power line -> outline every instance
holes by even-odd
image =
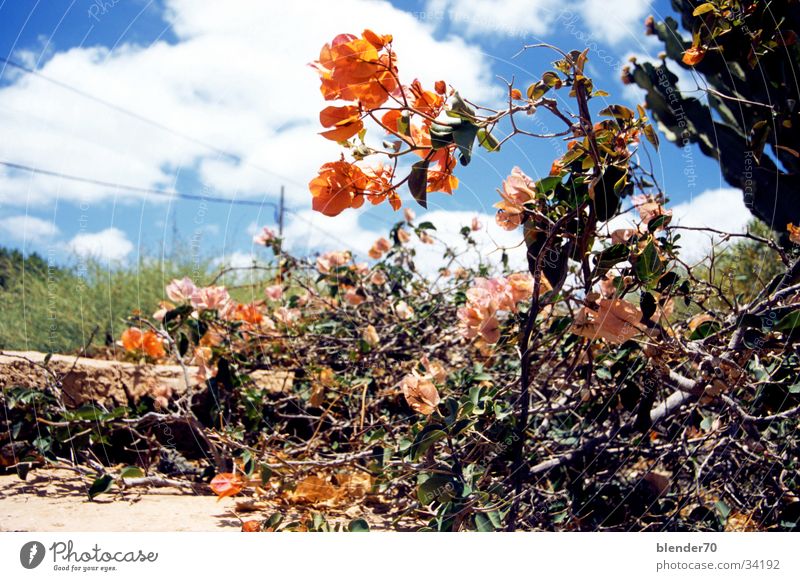
[[[138,193],[161,196],[173,199],[180,199],[237,205],[262,207],[269,206],[277,209],[277,204],[271,202],[248,200],[238,200],[178,192],[122,184],[68,174],[6,161],[0,159],[0,165],[17,170],[81,183]]]
[[[69,91],[89,100],[104,106],[192,143],[199,145],[223,157],[248,166],[301,187],[306,187],[294,180],[253,163],[245,161],[241,156],[219,148],[181,131],[172,128],[158,121],[153,120],[138,113],[96,96],[62,81],[54,79],[24,65],[4,57],[0,56],[0,61],[12,67]]]

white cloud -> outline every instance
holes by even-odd
[[[564,3],[559,0],[430,0],[424,12],[419,13],[419,17],[427,21],[438,23],[446,19],[468,36],[488,35],[525,36],[529,34],[540,35],[546,33],[555,16],[559,6]]]
[[[583,19],[585,27],[602,40],[611,44],[615,44],[627,39],[639,42],[644,35],[644,19],[652,5],[652,0],[582,0],[577,7]]]
[[[672,211],[671,225],[693,228],[709,228],[727,233],[744,233],[753,216],[744,204],[741,190],[733,188],[718,188],[704,191],[688,201],[667,207]],[[706,257],[714,244],[720,244],[721,236],[708,232],[678,229],[677,232],[681,237],[678,243],[680,247],[679,256],[690,265]],[[610,220],[603,232],[610,232],[616,229],[635,227],[638,216],[634,210],[630,210]]]
[[[616,44],[628,38],[640,42],[644,35],[643,20],[652,4],[650,0],[429,0],[424,12],[417,13],[421,19],[438,23],[446,19],[461,32],[470,37],[483,36],[507,36],[524,38],[528,36],[564,31],[586,43],[602,42]]]
[[[742,233],[746,231],[746,226],[754,218],[743,202],[743,195],[740,190],[733,188],[722,188],[707,190],[690,200],[672,207],[674,224],[687,227],[704,227],[730,233]],[[706,256],[713,244],[719,242],[720,236],[703,232],[684,230],[679,230],[681,237],[679,243],[682,248],[681,255],[684,260],[690,263],[701,259]]]
[[[45,242],[55,237],[60,231],[53,222],[32,216],[26,215],[19,215],[3,218],[0,222],[0,231],[4,232],[13,239],[36,244]]]
[[[197,168],[205,190],[211,195],[259,197],[286,184],[288,203],[308,203],[307,183],[320,164],[338,156],[338,146],[318,136],[318,112],[324,105],[315,73],[306,64],[316,58],[322,45],[344,30],[358,33],[366,27],[393,33],[402,78],[410,82],[415,76],[427,84],[444,77],[476,101],[488,98],[493,82],[487,60],[477,48],[457,38],[435,41],[432,27],[384,1],[342,0],[322,15],[318,4],[309,2],[283,2],[278,11],[272,3],[243,0],[167,0],[166,16],[179,40],[173,44],[161,41],[146,47],[122,44],[113,51],[100,47],[76,48],[56,53],[38,72],[241,157],[242,164],[218,155],[201,144],[166,132],[32,76],[21,76],[0,91],[0,159],[121,184],[172,188],[182,168]],[[0,201],[11,204],[44,203],[57,199],[94,200],[115,196],[130,200],[132,194],[1,168],[0,173]]]
[[[81,233],[72,238],[67,245],[70,250],[81,256],[87,256],[112,261],[118,261],[124,259],[134,248],[133,244],[128,240],[124,232],[116,228],[112,227],[95,233]]]

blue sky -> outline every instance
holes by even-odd
[[[643,34],[642,20],[649,14],[669,15],[668,2],[636,0],[432,0],[420,2],[339,1],[335,8],[307,3],[297,6],[251,0],[84,0],[0,1],[0,55],[40,73],[36,77],[0,63],[0,160],[111,183],[262,203],[250,206],[166,199],[113,187],[92,185],[0,167],[0,245],[43,253],[65,262],[90,253],[112,262],[134,260],[138,254],[169,254],[177,239],[193,244],[196,252],[235,263],[246,262],[254,250],[251,240],[255,227],[274,224],[277,193],[283,185],[290,211],[286,218],[288,243],[299,253],[346,246],[361,252],[396,216],[387,205],[327,218],[310,213],[306,184],[321,163],[338,157],[337,147],[318,136],[317,112],[323,106],[314,72],[304,64],[315,59],[320,46],[338,32],[359,32],[365,27],[394,34],[402,80],[410,82],[417,75],[427,84],[442,77],[473,101],[492,104],[503,85],[496,77],[516,78],[521,89],[548,68],[553,55],[539,48],[514,58],[524,43],[548,42],[566,50],[590,48],[590,75],[614,100],[632,105],[642,99],[634,88],[621,85],[620,70],[629,55],[654,58],[660,46]],[[547,172],[561,144],[525,138],[509,143],[499,154],[478,153],[469,167],[459,169],[460,188],[453,197],[433,193],[430,216],[442,229],[478,215],[489,224],[499,184],[516,164],[533,177]],[[655,171],[676,208],[694,223],[714,217],[716,224],[739,230],[748,219],[739,195],[722,183],[717,165],[694,150],[687,153],[666,142],[652,157]],[[531,128],[557,127],[544,113],[531,118]],[[486,235],[510,244],[514,238],[491,227]],[[695,86],[684,72],[687,90]]]

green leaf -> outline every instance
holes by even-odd
[[[635,265],[635,270],[637,275],[642,282],[648,284],[661,274],[663,267],[654,243],[650,241],[640,255],[636,258]]]
[[[645,321],[650,319],[655,314],[657,305],[654,297],[651,293],[647,292],[642,292],[640,298],[640,307],[642,311],[643,315],[642,320]]]
[[[716,10],[714,6],[711,2],[707,2],[696,7],[692,14],[694,16],[699,16],[706,13]]]
[[[500,150],[500,143],[492,134],[488,132],[483,128],[478,130],[477,137],[480,146],[490,152],[494,152]]]
[[[474,518],[477,531],[482,532],[493,532],[495,528],[488,516],[482,513],[476,513]]]
[[[469,164],[471,157],[472,149],[479,127],[468,121],[465,120],[453,129],[453,139],[460,153],[460,163],[465,166]]]
[[[475,112],[463,99],[457,91],[453,95],[451,109],[447,112],[453,116],[464,118],[475,118]]]
[[[415,460],[424,455],[431,446],[436,442],[447,437],[447,433],[443,430],[444,426],[440,424],[431,424],[426,426],[418,433],[411,448],[411,456]]]
[[[366,520],[362,519],[353,519],[348,525],[348,532],[369,532],[370,530],[369,525]]]
[[[408,186],[411,193],[414,198],[422,207],[427,209],[427,175],[429,163],[426,159],[413,164],[411,172],[408,179]]]
[[[140,478],[144,476],[144,473],[142,469],[136,466],[125,466],[120,472],[120,477],[124,479],[129,478]]]
[[[701,340],[720,330],[721,326],[719,322],[715,321],[704,321],[696,327],[689,337],[690,340]]]
[[[602,116],[610,116],[622,121],[631,121],[634,117],[634,112],[630,109],[621,105],[612,105],[603,109],[598,114]]]
[[[89,499],[92,500],[97,496],[110,490],[113,484],[114,480],[112,476],[107,474],[103,474],[94,480],[88,492]]]
[[[433,123],[430,128],[431,142],[431,147],[434,149],[439,149],[453,143],[453,137],[454,127],[449,125],[445,125],[437,123]]]
[[[778,331],[786,331],[791,332],[799,328],[800,328],[800,310],[797,310],[786,315],[775,325],[774,329]]]
[[[630,252],[628,246],[624,244],[615,244],[599,252],[596,261],[596,269],[595,276],[603,276],[614,266],[618,263],[627,260]]]
[[[455,496],[455,483],[450,476],[442,474],[434,474],[418,486],[417,493],[418,499],[422,505],[426,506],[435,501],[442,503],[452,500]]]
[[[644,125],[643,131],[647,139],[657,151],[659,147],[659,139],[657,134],[651,124]]]

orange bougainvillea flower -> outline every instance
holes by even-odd
[[[129,352],[140,351],[148,356],[156,359],[164,357],[166,354],[162,340],[159,337],[155,332],[149,330],[144,332],[140,329],[131,327],[123,332],[121,338],[121,343],[124,349]]]
[[[571,329],[574,334],[590,339],[603,339],[611,343],[620,344],[640,334],[645,328],[641,322],[642,316],[642,311],[634,305],[622,299],[614,298],[610,299],[600,299],[598,303],[599,307],[595,309],[585,306],[577,315]]]
[[[409,374],[402,379],[399,385],[406,400],[410,407],[415,411],[424,415],[430,415],[434,412],[440,401],[440,397],[438,391],[432,381],[426,377],[420,377],[415,374]]]
[[[236,304],[232,319],[258,326],[264,321],[264,316],[255,303],[251,303],[247,304]]]
[[[800,244],[800,226],[796,226],[792,223],[787,223],[787,230],[789,233],[789,237],[790,241],[796,244]]]
[[[451,195],[458,186],[459,180],[453,174],[456,164],[455,157],[448,154],[446,158],[440,161],[440,163],[428,172],[428,181],[427,192],[443,192]]]
[[[321,92],[326,100],[340,99],[359,102],[363,108],[372,109],[384,103],[390,95],[399,89],[395,56],[389,45],[392,39],[390,35],[378,35],[369,30],[365,30],[360,38],[350,34],[341,34],[334,38],[332,42],[323,46],[318,60],[311,65],[318,70],[322,83]]]
[[[444,99],[441,95],[434,92],[424,90],[419,80],[414,80],[408,89],[411,94],[414,109],[430,117],[434,118],[438,116],[444,105]]]
[[[320,112],[320,122],[323,127],[332,127],[334,128],[321,133],[322,136],[334,141],[344,141],[357,134],[363,129],[364,125],[361,119],[359,109],[355,106],[350,105],[341,107],[331,106],[327,107]]]
[[[242,476],[232,473],[220,473],[215,476],[210,483],[210,487],[214,493],[218,495],[218,501],[225,497],[235,495],[242,491],[246,483]]]
[[[698,46],[693,46],[684,52],[682,59],[683,63],[687,65],[692,66],[699,64],[703,59],[706,53],[706,49],[702,47]]]
[[[335,216],[348,208],[359,208],[364,202],[364,193],[368,180],[363,171],[357,166],[343,160],[324,164],[320,169],[319,175],[311,180],[309,186],[312,196],[312,209],[328,216]]]

